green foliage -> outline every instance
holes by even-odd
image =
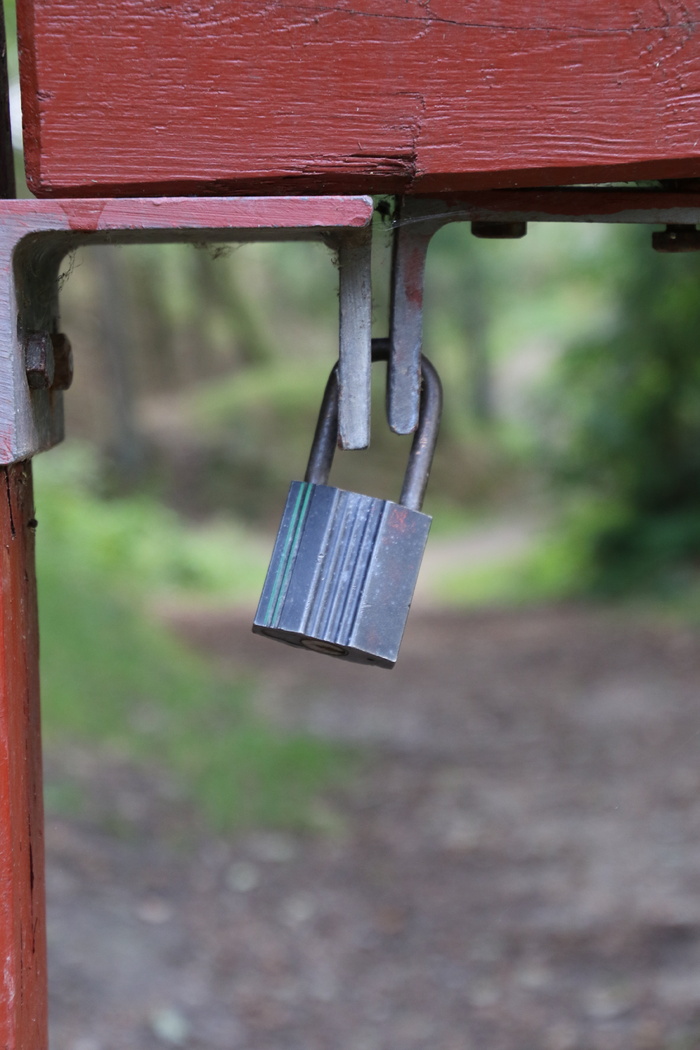
[[[252,680],[231,680],[179,643],[148,615],[148,606],[156,596],[195,586],[218,592],[224,576],[228,587],[248,586],[247,555],[235,543],[228,546],[229,569],[218,577],[202,553],[203,537],[190,535],[171,515],[143,498],[104,502],[85,484],[90,475],[90,460],[82,450],[69,449],[47,455],[37,464],[38,562],[42,643],[42,684],[45,734],[49,742],[80,740],[119,750],[139,760],[155,761],[171,770],[196,799],[213,825],[222,828],[242,823],[303,824],[313,820],[313,798],[347,763],[342,752],[305,735],[279,735],[253,715],[251,708]],[[222,544],[213,560],[216,565],[223,553]]]
[[[70,554],[83,552],[74,571],[84,558],[89,571],[95,571],[113,580],[122,593],[128,590],[140,603],[151,593],[164,594],[191,591],[216,596],[253,598],[262,586],[267,562],[268,548],[232,521],[209,521],[205,525],[185,527],[175,513],[144,494],[117,499],[100,499],[101,482],[95,456],[87,446],[71,444],[54,451],[37,461],[36,474],[42,501],[42,537],[49,535],[58,542],[71,544]],[[42,538],[40,554],[46,545]]]
[[[271,528],[277,525],[289,481],[303,477],[329,366],[318,362],[290,369],[285,361],[276,361],[222,381],[201,385],[183,410],[190,430],[201,445],[205,466],[195,479],[187,495],[205,509],[214,506],[224,507],[249,521],[262,521]],[[472,427],[468,438],[443,427],[431,475],[426,512],[433,513],[430,506],[438,506],[454,520],[464,521],[467,503],[478,506],[509,490],[521,469],[522,451],[507,441],[504,430],[485,431]],[[412,438],[395,436],[387,426],[384,404],[383,367],[374,368],[371,449],[335,455],[330,484],[379,497],[398,499]]]
[[[563,356],[556,380],[556,409],[551,416],[549,461],[556,479],[592,495],[596,507],[586,539],[591,571],[586,584],[595,591],[616,595],[639,587],[666,588],[677,585],[700,556],[700,357],[696,351],[700,333],[700,264],[696,255],[657,256],[650,251],[648,230],[632,227],[620,234],[616,257],[609,266],[618,313],[608,334],[578,344]]]
[[[556,523],[532,540],[526,549],[509,556],[496,555],[479,563],[452,568],[437,581],[435,592],[448,604],[463,607],[495,606],[508,607],[557,601],[593,592],[599,587],[600,569],[596,562],[591,538],[603,533],[614,525],[617,508],[605,501],[597,501],[589,495],[579,501],[572,501]]]
[[[446,604],[462,607],[509,607],[535,604],[559,600],[578,588],[587,570],[582,558],[582,551],[570,536],[560,539],[554,539],[535,545],[531,551],[506,558],[498,557],[484,563],[456,568],[445,574],[436,584],[435,591]]]

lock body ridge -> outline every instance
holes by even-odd
[[[430,516],[397,503],[343,490],[328,485],[296,481],[291,484],[270,565],[252,630],[295,646],[300,646],[356,662],[391,668],[395,665],[432,519]]]

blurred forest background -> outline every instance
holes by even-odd
[[[66,399],[68,441],[36,462],[45,727],[48,740],[88,739],[146,756],[156,743],[162,759],[177,769],[215,823],[304,821],[308,800],[339,756],[316,739],[278,736],[249,709],[250,683],[226,680],[205,659],[185,651],[162,624],[158,609],[175,604],[245,604],[253,615],[288,482],[302,475],[323,387],[337,347],[337,273],[328,250],[318,244],[216,247],[162,246],[82,249],[67,260],[61,294],[61,324],[75,348],[76,380]],[[425,509],[435,517],[431,544],[445,555],[433,559],[428,586],[432,601],[457,607],[524,604],[573,598],[655,602],[693,619],[699,612],[698,561],[700,554],[700,255],[654,255],[649,228],[535,225],[521,242],[490,242],[473,239],[468,224],[452,224],[435,237],[427,270],[425,349],[443,376],[447,396],[442,434]],[[335,483],[379,495],[396,495],[408,446],[388,432],[382,418],[382,376],[378,369],[372,450],[336,457]],[[391,220],[377,217],[374,255],[375,335],[386,334]],[[13,5],[6,4],[19,183],[23,186]]]
[[[260,725],[233,721],[222,736],[221,693],[231,693],[206,663],[172,644],[154,612],[162,602],[245,603],[254,612],[288,482],[302,475],[325,379],[337,351],[337,272],[325,247],[298,244],[244,246],[212,251],[183,246],[84,249],[67,262],[61,325],[74,343],[77,379],[67,398],[67,442],[36,463],[46,732],[90,734],[133,749],[145,735],[133,728],[151,725],[163,738],[163,757],[189,768],[210,812],[223,822],[243,816],[213,772],[216,750],[228,778],[237,754],[250,755],[249,733],[263,734],[253,775],[260,801],[246,819],[282,819],[291,768],[304,783],[327,766],[319,743],[273,739]],[[540,226],[520,242],[485,242],[472,239],[468,225],[452,225],[437,236],[429,257],[426,303],[426,351],[442,374],[446,392],[444,425],[425,509],[435,517],[431,545],[449,552],[429,577],[433,600],[456,606],[525,603],[592,597],[663,602],[693,616],[697,606],[700,545],[700,366],[696,347],[700,326],[700,256],[655,256],[647,228]],[[334,478],[339,486],[391,497],[397,493],[408,445],[389,433],[382,418],[382,373],[377,369],[372,450],[337,456]],[[390,227],[378,219],[375,256],[376,334],[386,331]],[[497,540],[475,559],[458,541],[476,534]],[[280,799],[265,799],[276,784],[283,785]],[[245,709],[245,687],[234,687]]]

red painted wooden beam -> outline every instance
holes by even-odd
[[[0,1045],[6,1050],[46,1050],[47,1034],[43,819],[38,657],[38,635],[34,565],[34,516],[30,462],[0,467],[0,913]]]
[[[700,17],[697,6],[676,0],[371,0],[195,0],[170,4],[149,0],[18,0],[25,138],[29,184],[38,195],[266,192],[413,192],[435,194],[459,190],[647,178],[700,176]]]

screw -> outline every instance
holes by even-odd
[[[496,240],[505,239],[519,239],[525,236],[527,232],[527,223],[516,221],[509,222],[503,221],[485,221],[479,220],[471,222],[471,231],[474,236],[483,239],[492,239]]]
[[[670,224],[662,231],[657,231],[652,233],[652,246],[655,251],[666,253],[679,253],[700,251],[700,232],[696,226],[687,224]]]

